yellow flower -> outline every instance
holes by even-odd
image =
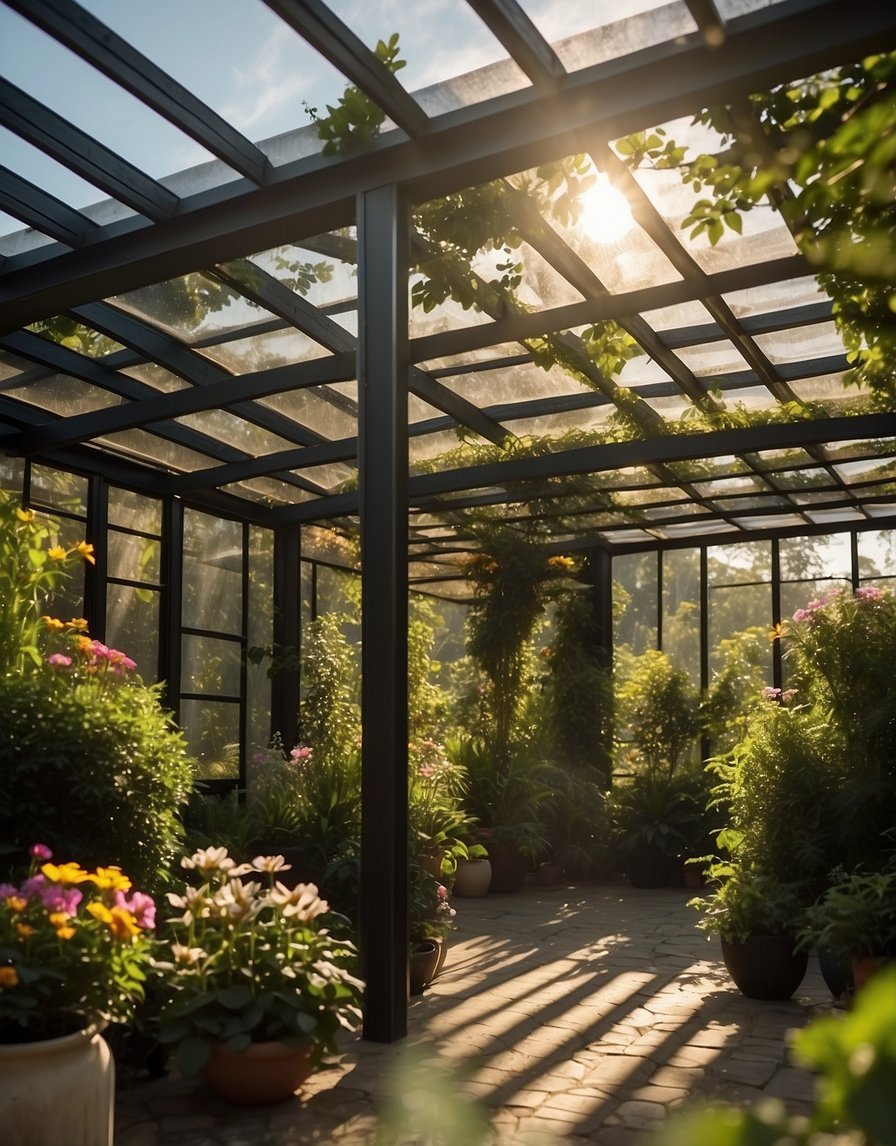
[[[140,934],[140,929],[132,913],[124,907],[115,907],[110,909],[98,900],[87,904],[87,910],[96,918],[107,925],[114,938],[120,941],[124,941]]]
[[[91,653],[93,649],[93,642],[89,637],[81,635],[77,640],[77,645],[78,649],[82,654],[87,655]]]
[[[30,523],[34,521],[35,517],[34,511],[28,510],[24,510],[18,506],[16,509],[16,514],[19,520],[25,523]]]
[[[34,934],[34,927],[28,924],[20,922],[16,924],[16,930],[20,938],[26,939]]]
[[[552,568],[564,571],[571,571],[575,566],[575,562],[571,557],[557,555],[548,558],[548,566]]]
[[[41,866],[41,873],[49,880],[54,883],[67,884],[77,884],[91,878],[90,872],[83,870],[75,861],[60,865],[47,863]]]
[[[76,546],[76,551],[83,556],[85,560],[92,564],[95,564],[94,547],[92,544],[82,541]]]
[[[66,940],[72,938],[75,934],[75,928],[69,925],[64,925],[56,928],[56,934],[59,939]]]
[[[19,913],[24,911],[27,906],[27,899],[19,896],[8,896],[5,900],[6,905],[12,913]]]
[[[48,557],[54,560],[61,561],[67,557],[67,550],[60,546],[53,546],[48,551]]]
[[[11,966],[0,967],[0,989],[6,989],[13,988],[19,985],[19,977],[15,968]]]
[[[89,876],[99,889],[106,889],[126,891],[131,888],[132,882],[127,876],[123,875],[119,867],[99,867]]]
[[[83,632],[88,629],[88,621],[83,618],[73,618],[67,622],[69,628]]]
[[[62,631],[66,626],[60,619],[45,615],[41,619],[45,627],[51,631],[55,632]]]

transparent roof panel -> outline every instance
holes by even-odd
[[[151,5],[123,4],[118,0],[85,0],[86,7],[246,136],[258,140],[295,129],[312,122],[306,107],[317,107],[323,115],[327,103],[335,103],[347,85],[344,77],[260,0],[242,0],[215,4],[213,19],[205,6],[164,3]],[[177,165],[185,168],[191,159]]]
[[[544,37],[551,43],[566,68],[571,71],[621,56],[693,31],[697,27],[684,4],[663,4],[653,0],[626,0],[610,5],[578,3],[574,0],[522,0],[521,6]]]
[[[404,4],[392,2],[371,4],[366,0],[329,0],[328,6],[369,48],[374,49],[379,40],[388,41],[396,33],[399,38],[399,58],[406,62],[395,76],[406,90],[413,93],[440,85],[452,91],[452,81],[461,76],[497,64],[501,65],[500,71],[516,75],[516,87],[526,86],[528,81],[509,59],[506,51],[472,9],[453,0],[429,0],[424,4]]]
[[[807,276],[794,279],[788,279],[777,282],[725,293],[722,297],[735,316],[740,318],[763,314],[770,314],[816,303],[826,298],[814,277]]]
[[[146,173],[156,178],[212,158],[205,149],[39,29],[4,7],[0,12],[0,38],[8,37],[16,41],[17,51],[4,53],[3,62],[5,78]],[[147,23],[152,23],[164,6],[146,13]],[[41,60],[40,68],[34,66],[34,60]]]

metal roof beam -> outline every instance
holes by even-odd
[[[7,6],[15,10],[156,112],[230,166],[258,184],[263,183],[271,166],[265,154],[231,125],[168,74],[154,64],[108,27],[72,0],[5,0]]]
[[[413,138],[426,133],[429,121],[419,104],[408,94],[392,73],[360,39],[319,0],[263,0],[286,23],[297,32],[391,118],[395,123]]]
[[[176,195],[114,152],[0,76],[0,124],[67,167],[81,178],[153,221],[163,219],[175,213],[179,201]]]
[[[546,97],[530,88],[438,117],[426,137],[409,143],[390,133],[374,141],[369,151],[338,160],[317,156],[275,169],[266,188],[258,189],[238,181],[182,201],[176,218],[157,226],[103,231],[108,237],[74,253],[38,252],[10,268],[0,289],[4,330],[67,310],[84,300],[117,293],[269,247],[301,234],[315,234],[352,223],[356,192],[381,185],[384,170],[420,201],[582,150],[582,131],[610,138],[690,113],[712,102],[730,102],[752,92],[893,46],[896,41],[896,7],[871,0],[854,0],[847,23],[839,0],[785,0],[730,23],[725,44],[711,51],[696,35],[571,74],[559,91]]]
[[[514,60],[535,86],[545,91],[554,91],[567,74],[560,59],[516,0],[466,0],[470,6],[509,53]]]
[[[26,225],[71,247],[79,247],[97,226],[89,218],[7,168],[0,165],[0,208]]]

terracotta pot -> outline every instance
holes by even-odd
[[[750,998],[765,1000],[788,1000],[801,984],[806,972],[808,961],[808,952],[794,952],[793,936],[753,934],[743,944],[721,940],[723,957],[728,971],[741,993]]]
[[[296,1046],[277,1041],[253,1043],[242,1052],[234,1052],[224,1043],[217,1044],[203,1072],[210,1088],[217,1096],[237,1105],[260,1105],[278,1102],[291,1098],[312,1071],[311,1057],[313,1045],[310,1039],[303,1044]]]
[[[95,1025],[62,1037],[24,1044],[0,1045],[0,1139],[6,1146],[112,1146],[114,1110],[114,1065],[110,1049]]]
[[[854,956],[850,959],[855,992],[861,990],[878,969],[890,961],[891,957],[887,956]]]
[[[441,882],[441,869],[442,853],[435,850],[431,852],[417,854],[416,860],[419,866],[439,882]]]
[[[458,859],[453,888],[453,894],[464,897],[482,897],[488,892],[492,878],[492,865],[487,857],[477,859]]]
[[[409,991],[412,996],[422,994],[425,989],[435,977],[439,956],[438,944],[432,940],[422,940],[414,942],[409,957]]]
[[[538,883],[542,886],[553,887],[562,883],[563,879],[564,871],[562,863],[555,861],[549,861],[540,864],[537,869],[537,875]]]

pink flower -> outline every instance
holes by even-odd
[[[47,664],[53,668],[69,668],[72,664],[72,657],[61,653],[52,653],[47,658]]]
[[[29,853],[33,858],[45,861],[52,859],[52,851],[48,846],[38,843],[30,846]],[[70,658],[67,657],[69,665],[71,662]]]
[[[130,911],[134,917],[138,927],[142,929],[154,929],[155,925],[156,907],[154,900],[150,895],[136,891],[128,898],[122,890],[116,890],[114,900],[115,906]]]
[[[762,691],[762,698],[769,700],[777,700],[781,698],[782,694],[780,688],[770,687],[765,687]]]
[[[301,762],[310,758],[313,750],[309,747],[302,745],[292,749],[290,753],[290,760],[295,763]]]
[[[50,912],[60,912],[72,917],[83,898],[82,892],[74,887],[64,887],[54,884],[49,884],[40,890],[40,898],[45,908]]]
[[[856,589],[855,598],[859,600],[870,600],[872,601],[881,599],[884,595],[883,591],[877,587],[869,586]]]
[[[795,611],[792,618],[794,622],[802,622],[807,620],[812,616],[812,612],[809,610],[800,608]]]
[[[47,886],[48,882],[45,876],[40,873],[23,881],[21,888],[21,894],[27,898],[31,898],[42,893],[42,890]]]
[[[12,896],[18,897],[20,894],[20,890],[16,885],[9,883],[0,883],[0,900],[3,900]]]

